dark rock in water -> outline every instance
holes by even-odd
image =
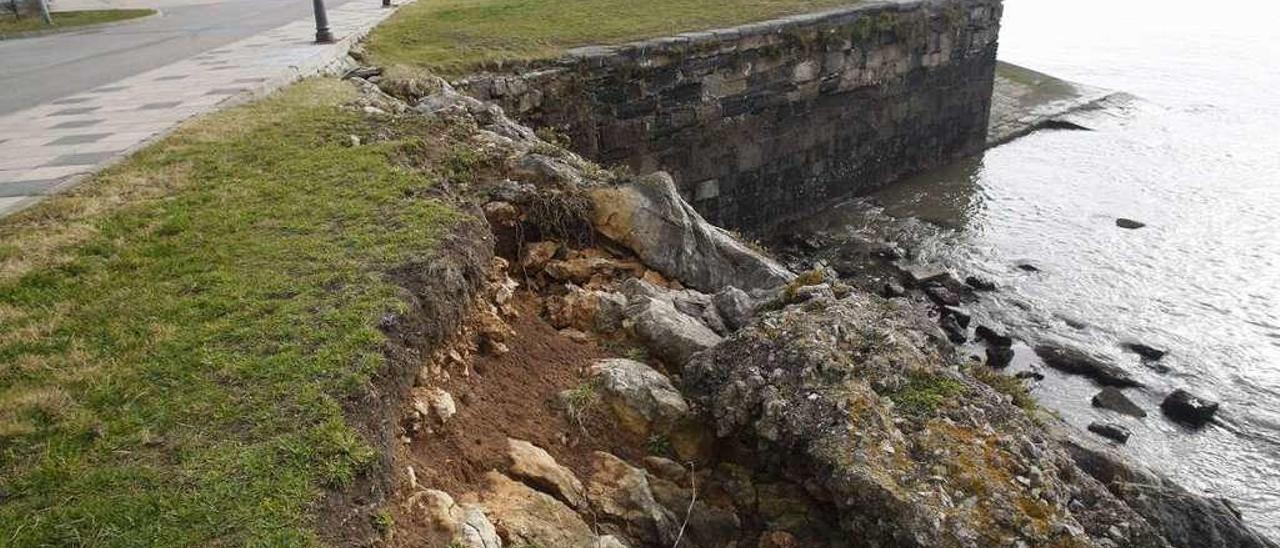
[[[1145,223],[1140,222],[1135,220],[1124,218],[1117,218],[1115,222],[1116,226],[1127,229],[1137,229],[1145,227]]]
[[[1175,420],[1197,426],[1201,426],[1211,420],[1219,408],[1219,403],[1199,397],[1182,389],[1177,389],[1166,397],[1161,404],[1161,408],[1165,415]]]
[[[1146,344],[1135,342],[1127,342],[1122,344],[1122,347],[1141,356],[1144,359],[1153,361],[1162,359],[1166,355],[1166,351],[1157,349]]]
[[[1003,368],[1008,366],[1011,362],[1015,353],[1011,348],[1003,347],[989,347],[986,349],[987,365],[994,368]]]
[[[936,303],[945,306],[958,306],[961,301],[960,297],[950,289],[939,284],[932,283],[924,287],[925,294]]]
[[[1113,440],[1119,443],[1125,443],[1131,434],[1129,430],[1122,426],[1111,423],[1094,422],[1088,425],[1088,430],[1094,433]]]
[[[1037,267],[1027,263],[1019,263],[1015,267],[1026,272],[1031,272],[1033,273],[1042,271]]]
[[[1014,374],[1014,378],[1024,379],[1028,379],[1036,381],[1044,380],[1044,375],[1038,371],[1030,370],[1025,371],[1020,371]]]
[[[1178,548],[1277,548],[1277,544],[1252,531],[1223,499],[1197,495],[1158,473],[1126,459],[1114,450],[1092,441],[1069,435],[1060,435],[1060,441],[1080,468],[1099,482],[1157,529],[1162,537],[1171,545]]]
[[[960,327],[967,329],[971,322],[971,313],[968,311],[962,308],[951,306],[943,307],[943,314],[954,318]]]
[[[1092,397],[1092,406],[1107,409],[1135,417],[1142,418],[1147,416],[1146,412],[1130,400],[1118,389],[1111,387],[1107,387]]]
[[[997,287],[995,283],[985,279],[974,276],[969,276],[965,278],[965,284],[974,289],[980,291],[993,291],[997,289]]]
[[[895,282],[889,282],[884,285],[882,292],[886,298],[895,298],[904,296],[906,294],[906,290],[902,285]]]
[[[1070,121],[1061,119],[1051,119],[1039,123],[1035,127],[1042,130],[1056,130],[1079,131],[1092,131],[1092,129]]]
[[[1035,346],[1035,352],[1048,366],[1067,373],[1088,376],[1098,383],[1105,386],[1128,387],[1143,386],[1127,372],[1118,366],[1098,357],[1077,349],[1047,344]]]
[[[1008,348],[1012,346],[1013,340],[1010,336],[1000,334],[994,330],[984,325],[978,325],[975,329],[975,334],[976,338],[984,340],[989,344],[996,347]]]
[[[966,330],[962,327],[954,316],[947,315],[942,317],[939,323],[940,326],[947,335],[948,339],[954,344],[963,344],[967,339],[967,335]]]

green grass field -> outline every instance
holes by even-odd
[[[375,128],[360,113],[336,107],[355,93],[347,83],[323,78],[302,83],[261,101],[197,121],[80,187],[0,222],[0,546],[61,546],[296,545],[313,543],[309,508],[326,489],[348,483],[374,456],[345,421],[340,402],[365,386],[385,361],[379,317],[404,307],[386,273],[393,267],[432,256],[436,240],[461,214],[421,194],[436,178],[432,173],[400,166],[398,160],[443,130],[384,123],[398,138],[352,147],[351,134],[369,139]]]
[[[138,18],[154,14],[155,10],[147,9],[124,9],[120,10],[95,10],[60,12],[52,13],[53,26],[46,25],[40,16],[30,16],[18,19],[10,12],[0,10],[0,38],[13,34],[35,31],[46,30],[54,31],[69,30],[79,27]]]
[[[527,60],[554,57],[569,48],[583,45],[616,43],[689,31],[723,27],[837,6],[855,4],[856,0],[434,0],[421,0],[403,8],[377,29],[370,38],[368,48],[376,61],[386,65],[410,65],[430,69],[448,76],[456,76],[477,67],[504,61]]]

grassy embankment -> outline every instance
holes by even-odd
[[[46,30],[50,31],[71,30],[79,27],[126,20],[138,18],[154,14],[155,10],[147,9],[123,9],[119,10],[94,10],[59,12],[55,12],[50,15],[53,21],[53,26],[46,25],[39,15],[26,16],[20,19],[16,18],[12,12],[0,12],[0,40],[10,35],[29,32]]]
[[[569,2],[558,0],[422,0],[403,8],[375,31],[368,42],[368,50],[380,64],[426,68],[447,76],[456,76],[476,67],[508,61],[518,61],[555,57],[570,48],[584,45],[617,43],[690,31],[729,26],[844,5],[856,4],[857,0],[579,0]]]
[[[385,360],[378,318],[403,306],[386,274],[395,266],[432,257],[435,242],[461,215],[422,192],[454,168],[447,151],[460,145],[442,128],[402,120],[375,122],[340,106],[354,92],[344,83],[323,79],[306,82],[262,100],[196,122],[77,188],[0,222],[0,546],[65,545],[304,545],[316,542],[313,507],[325,491],[349,481],[374,458],[342,413],[341,402],[362,390]],[[553,54],[564,48],[732,24],[848,2],[841,0],[656,1],[588,0],[569,5],[548,0],[427,0],[407,7],[375,34],[373,48],[380,61],[453,72],[500,58],[528,58]],[[386,135],[392,138],[354,147],[349,136]],[[439,150],[439,163],[420,157]]]
[[[406,137],[351,147],[350,135],[370,136],[376,129],[360,113],[336,107],[355,93],[350,85],[333,80],[313,80],[264,100],[198,121],[79,188],[0,223],[0,545],[273,545],[310,543],[308,508],[325,489],[348,482],[374,456],[345,421],[340,403],[363,387],[384,361],[378,317],[401,306],[386,272],[397,265],[430,257],[436,240],[460,214],[436,201],[420,197],[437,175],[396,165],[406,150],[424,147],[422,138]],[[433,134],[430,127],[399,127],[392,132]]]

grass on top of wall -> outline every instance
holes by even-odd
[[[425,194],[439,176],[428,167],[403,167],[405,155],[440,146],[446,132],[426,121],[374,122],[357,110],[340,107],[356,93],[351,85],[331,78],[303,82],[260,101],[200,119],[73,190],[0,222],[0,546],[275,546],[315,544],[314,505],[326,489],[344,485],[372,463],[375,454],[344,419],[342,403],[363,390],[384,363],[385,334],[377,327],[380,316],[405,310],[389,272],[395,267],[434,258],[438,240],[463,214]]]
[[[147,9],[121,9],[117,10],[94,10],[55,12],[50,15],[54,25],[47,25],[41,17],[35,14],[18,18],[11,12],[5,11],[0,11],[0,38],[13,34],[46,30],[50,31],[69,30],[79,27],[138,18],[154,14],[155,10]],[[6,9],[0,6],[0,10]]]
[[[378,63],[385,65],[409,65],[429,69],[448,76],[455,76],[476,68],[506,61],[520,61],[553,57],[570,48],[584,45],[617,43],[690,31],[724,27],[838,6],[857,4],[856,0],[421,0],[402,8],[373,32],[367,48]]]

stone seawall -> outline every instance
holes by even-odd
[[[673,174],[682,193],[713,223],[737,228],[758,229],[787,216],[803,214],[838,196],[864,191],[981,149],[986,136],[1001,7],[1000,0],[945,0],[926,2],[876,2],[727,29],[692,33],[611,47],[579,48],[558,60],[521,74],[482,73],[456,83],[459,89],[480,99],[494,101],[528,125],[562,131],[577,152],[605,164],[624,164],[641,174],[661,169]]]

